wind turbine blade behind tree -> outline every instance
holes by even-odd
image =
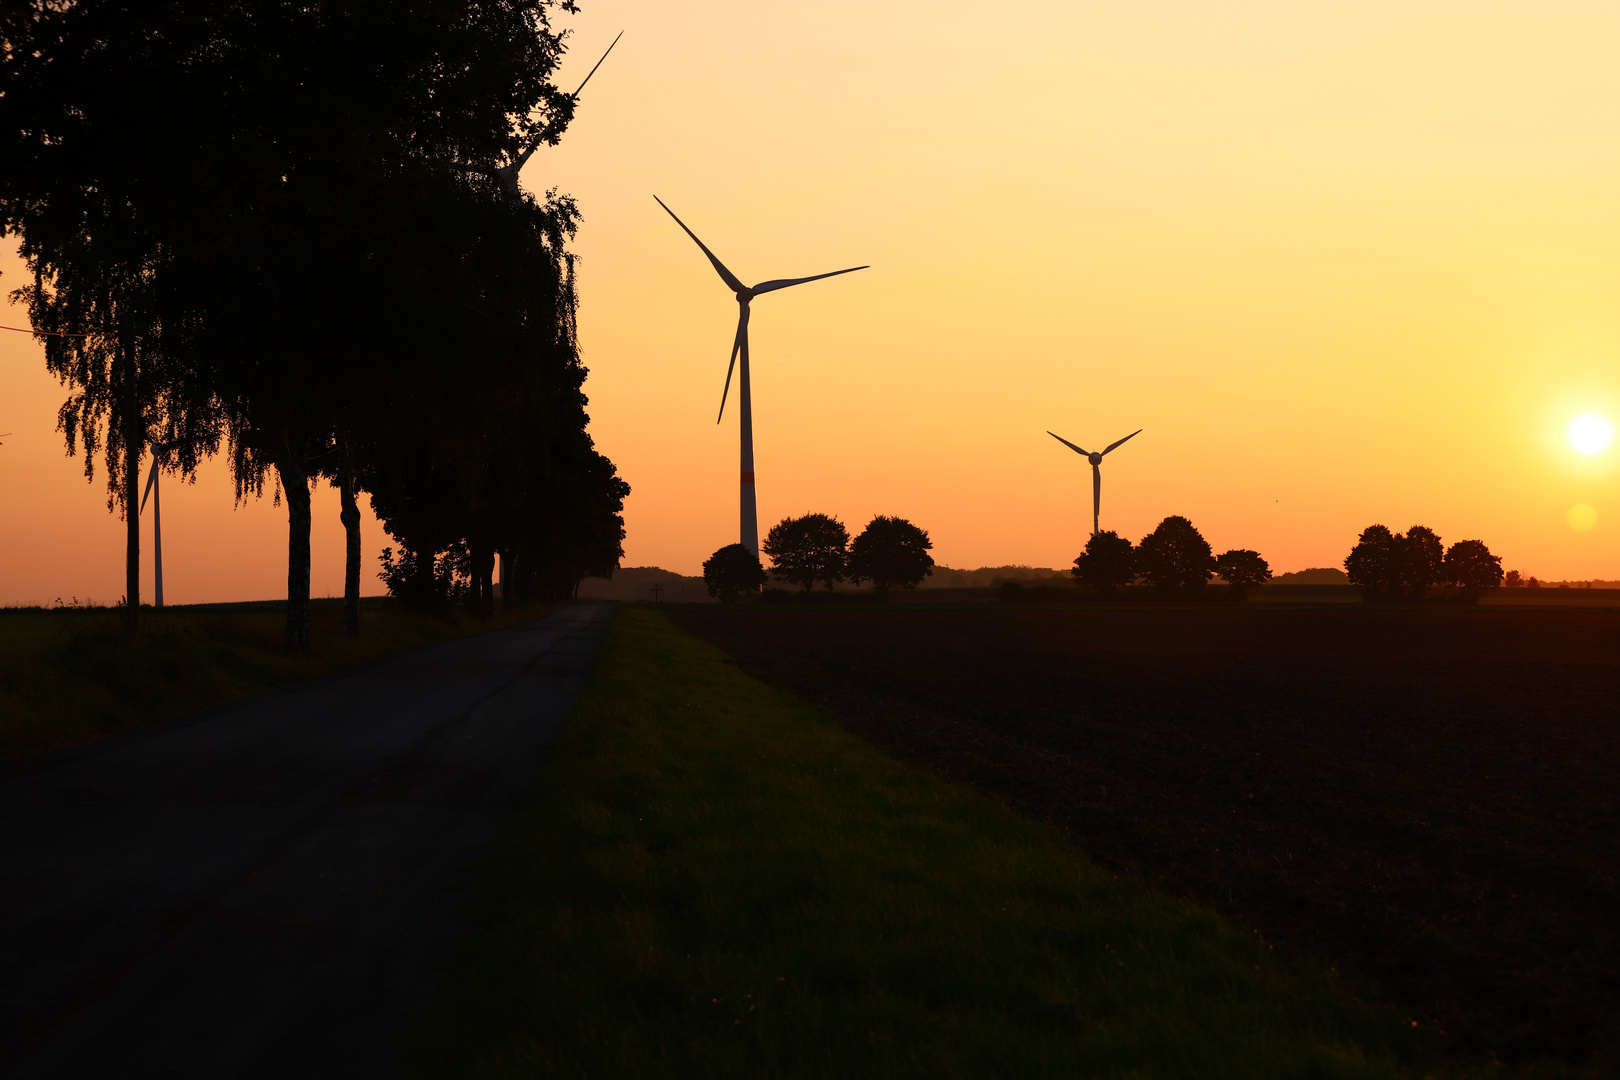
[[[740,355],[741,361],[739,376],[740,466],[740,543],[758,558],[759,548],[752,430],[751,379],[748,332],[752,299],[761,294],[866,268],[862,266],[800,278],[767,280],[750,288],[744,285],[670,208],[654,195],[655,200],[697,245],[725,284],[734,294],[739,304],[739,322],[726,377],[717,424],[722,417],[732,375]]]
[[[519,190],[518,175],[525,164],[541,145],[554,140],[561,134],[561,129],[571,117],[571,109],[569,117],[559,124],[554,120],[539,131],[513,160],[496,171],[496,177],[508,194],[517,194]],[[573,93],[568,96],[569,105],[577,103],[580,94],[623,35],[622,30],[616,37]]]

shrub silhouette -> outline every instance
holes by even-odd
[[[1501,557],[1493,555],[1482,541],[1465,539],[1450,546],[1445,555],[1443,568],[1445,580],[1462,588],[1470,599],[1477,599],[1481,593],[1498,588],[1502,583]]]
[[[1262,584],[1272,577],[1269,565],[1256,551],[1245,549],[1232,549],[1220,555],[1215,561],[1215,570],[1229,585],[1236,596],[1241,597],[1248,589]]]
[[[799,518],[785,518],[770,529],[762,549],[772,560],[771,573],[773,577],[799,584],[806,593],[820,580],[830,592],[835,583],[844,580],[849,536],[843,524],[825,514],[813,513]]]
[[[1142,577],[1162,591],[1194,592],[1202,588],[1213,574],[1215,561],[1211,547],[1189,520],[1180,516],[1166,517],[1138,546],[1136,567]]]
[[[733,603],[742,595],[755,593],[769,580],[758,558],[744,544],[736,543],[718,549],[703,565],[703,575],[709,594],[724,603]]]
[[[875,516],[851,545],[847,560],[849,579],[856,584],[869,579],[880,599],[885,599],[891,586],[914,590],[924,577],[931,575],[935,564],[929,552],[932,546],[927,532],[904,519],[896,517]]]
[[[1131,583],[1137,576],[1136,564],[1137,552],[1129,540],[1112,531],[1102,531],[1093,534],[1088,540],[1082,554],[1075,559],[1071,574],[1078,581],[1095,589],[1104,596],[1110,596],[1121,586]]]

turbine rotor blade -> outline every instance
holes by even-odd
[[[569,96],[573,99],[577,99],[587,83],[604,61],[622,36],[624,31],[621,30],[607,49],[575,91]]]
[[[1089,453],[1076,445],[1049,431],[1047,433],[1077,453],[1083,456],[1089,457]]]
[[[761,283],[753,287],[752,291],[754,295],[777,290],[795,285],[865,269],[870,266],[861,266],[812,276],[793,279],[775,279]]]
[[[717,416],[717,425],[721,422],[732,376],[735,368],[737,357],[744,344],[748,319],[748,310],[745,306],[740,314],[738,327],[728,369],[719,412]]]
[[[158,460],[154,457],[149,473],[149,477],[145,488],[137,515],[144,512],[144,507],[156,481],[158,470]]]
[[[1117,447],[1133,438],[1135,434],[1139,434],[1143,428],[1138,430],[1108,446],[1102,453],[1105,455]]]
[[[725,283],[736,293],[743,293],[748,291],[739,279],[727,269],[724,265],[668,207],[655,195],[655,199],[700,248],[707,257]]]

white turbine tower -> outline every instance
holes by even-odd
[[[150,496],[154,510],[154,570],[155,608],[162,608],[164,604],[163,585],[163,565],[162,558],[159,472],[164,458],[173,445],[155,442],[151,443],[152,461],[147,484],[137,514],[142,513]]]
[[[749,287],[744,285],[660,199],[654,198],[702,250],[726,285],[733,291],[739,304],[739,319],[717,423],[722,417],[732,375],[740,353],[741,367],[739,379],[740,408],[741,478],[740,542],[758,558],[759,551],[753,449],[748,330],[751,300],[756,296],[795,285],[868,268],[862,266],[794,279],[774,279]]]
[[[1111,444],[1100,452],[1089,452],[1049,431],[1047,433],[1079,454],[1087,458],[1092,467],[1094,484],[1094,536],[1099,532],[1100,508],[1100,490],[1101,486],[1100,465],[1103,457],[1139,433],[1142,429],[1137,431]]]

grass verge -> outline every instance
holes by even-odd
[[[415,1024],[405,1057],[412,1076],[925,1076],[1386,1077],[1438,1072],[1431,1049],[1403,1018],[1357,1000],[1328,972],[1287,970],[1255,935],[1235,930],[1211,912],[1087,864],[1058,834],[989,800],[892,761],[799,701],[742,675],[718,650],[680,633],[654,611],[623,607],[568,730],[555,749],[540,800],[480,864],[474,923],[438,1003]]]
[[[252,695],[286,683],[313,678],[399,650],[537,618],[545,609],[533,608],[488,620],[441,618],[400,611],[384,598],[363,600],[360,638],[341,636],[341,599],[311,602],[312,647],[308,654],[294,656],[283,648],[285,609],[281,602],[185,606],[143,611],[141,633],[131,636],[122,631],[120,610],[103,608],[0,609],[0,758],[16,757],[98,738],[140,724],[182,715]]]

